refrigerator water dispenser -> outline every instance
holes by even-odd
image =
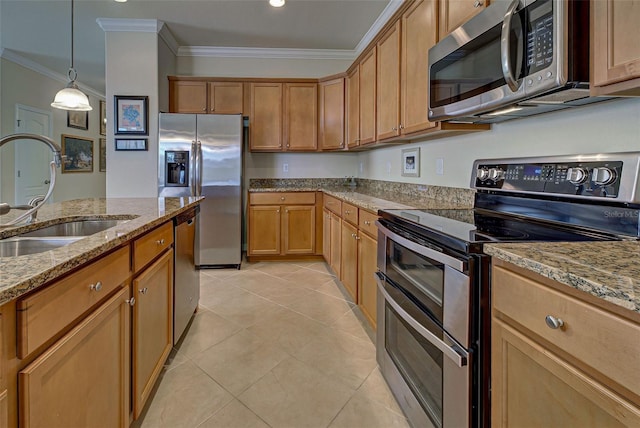
[[[189,187],[189,151],[165,151],[165,169],[166,173],[165,182],[165,186],[178,187]]]

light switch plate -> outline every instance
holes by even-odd
[[[289,167],[288,163],[283,163],[282,169],[284,173],[289,172]]]
[[[436,174],[439,175],[443,175],[444,173],[444,159],[442,158],[437,158],[436,161]]]

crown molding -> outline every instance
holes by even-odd
[[[0,53],[0,57],[40,74],[65,84],[69,81],[68,76],[61,74],[41,65],[38,63],[19,54],[12,50],[3,48]],[[106,95],[96,90],[77,81],[76,82],[80,89],[84,92],[100,99],[104,100]]]
[[[235,47],[219,47],[197,46],[179,46],[177,56],[189,57],[215,57],[238,58],[257,58],[296,59],[346,60],[354,60],[357,56],[355,51],[350,50],[310,49],[274,48],[257,48]]]
[[[158,32],[159,37],[165,42],[174,55],[178,56],[178,52],[180,47],[177,41],[165,23],[161,21],[162,23]]]
[[[108,32],[141,32],[158,33],[165,22],[154,19],[131,19],[109,18],[97,18],[96,21],[103,31]]]
[[[357,56],[361,54],[393,15],[403,4],[403,0],[391,0],[360,41],[354,50]]]

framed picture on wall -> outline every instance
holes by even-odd
[[[148,135],[148,96],[122,96],[114,95],[115,107],[115,127],[114,131],[116,135]]]
[[[420,177],[420,148],[414,148],[412,149],[406,149],[402,150],[402,162],[401,175],[409,177]]]
[[[115,139],[115,150],[120,151],[144,151],[148,150],[147,141],[146,137],[143,139]]]
[[[67,127],[85,130],[88,130],[88,117],[89,111],[67,111]]]
[[[93,172],[93,141],[92,139],[62,134],[62,144],[61,144],[63,160],[61,173],[74,173]]]
[[[99,104],[100,106],[100,135],[102,135],[106,136],[106,124],[107,120],[106,115],[106,101],[101,100]]]
[[[106,172],[106,138],[99,138],[99,171],[102,172]]]

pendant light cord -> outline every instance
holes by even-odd
[[[74,0],[71,0],[71,65],[69,70],[68,75],[71,81],[75,81],[76,77],[77,77],[77,73],[74,68]]]

